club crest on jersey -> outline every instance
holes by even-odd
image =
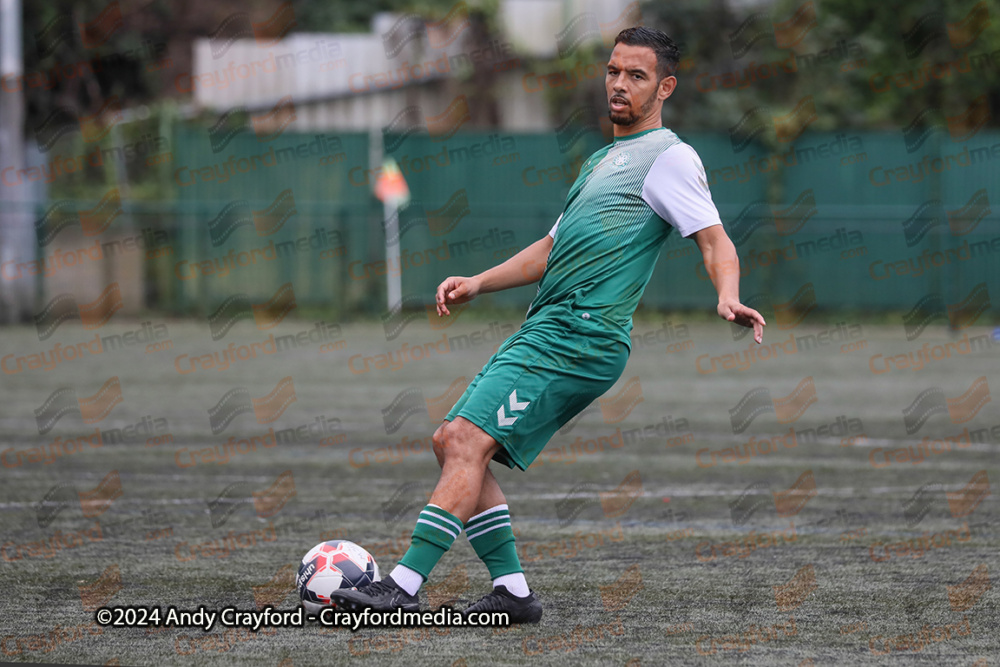
[[[619,154],[614,158],[613,163],[614,167],[623,167],[627,165],[631,160],[632,156],[631,152],[626,151]]]

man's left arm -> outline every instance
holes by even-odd
[[[752,327],[754,331],[754,339],[758,344],[762,342],[763,328],[766,323],[760,313],[740,303],[739,298],[739,259],[733,244],[722,225],[717,224],[697,231],[692,235],[702,254],[707,271],[719,297],[717,309],[719,316],[728,321],[747,327]]]
[[[765,323],[760,313],[739,303],[739,259],[734,246],[724,229],[710,192],[704,167],[694,149],[681,142],[670,147],[658,156],[651,167],[643,184],[642,197],[661,218],[671,225],[685,238],[694,238],[702,253],[708,273],[719,296],[718,313],[723,319],[754,329],[754,340],[760,344]]]

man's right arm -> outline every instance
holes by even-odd
[[[552,235],[546,235],[508,260],[473,277],[449,277],[438,286],[436,298],[438,316],[450,315],[447,305],[465,303],[475,298],[478,294],[494,292],[530,284],[538,281],[544,272],[549,254],[554,242]]]

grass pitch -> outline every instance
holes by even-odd
[[[63,361],[51,369],[5,374],[0,392],[3,462],[0,498],[3,551],[0,660],[79,664],[329,665],[626,664],[990,664],[998,658],[1000,614],[990,583],[999,570],[997,484],[1000,417],[988,391],[1000,391],[1000,365],[990,329],[968,330],[978,349],[944,346],[960,337],[933,327],[907,342],[902,325],[867,326],[831,343],[833,327],[768,328],[764,349],[734,338],[729,324],[650,320],[636,327],[641,338],[618,385],[558,435],[527,473],[494,469],[509,499],[526,576],[546,606],[541,625],[508,629],[376,629],[354,632],[313,626],[264,631],[96,628],[92,609],[101,604],[253,609],[266,603],[289,609],[297,603],[291,577],[302,554],[322,539],[347,538],[372,550],[384,574],[395,564],[438,473],[428,439],[442,411],[486,361],[509,322],[458,321],[441,331],[420,317],[389,342],[381,324],[345,325],[324,352],[316,342],[240,360],[240,347],[310,330],[311,322],[287,322],[267,332],[243,322],[217,342],[205,323],[167,321],[167,350],[134,345]],[[425,605],[476,599],[489,590],[488,574],[462,537],[436,570],[421,595]],[[94,339],[94,332],[66,326],[45,342],[30,328],[4,330],[1,354],[24,357]],[[236,361],[224,370],[202,367],[210,356],[232,344]],[[76,441],[52,461],[41,459],[56,439]],[[101,337],[139,329],[139,322],[101,329]],[[114,376],[119,380],[121,403],[109,399]],[[78,439],[101,431],[101,447]],[[58,393],[70,388],[79,407]],[[283,440],[268,447],[271,428]],[[917,371],[920,348],[930,359]]]

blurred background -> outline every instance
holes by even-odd
[[[583,160],[610,139],[602,72],[617,32],[639,23],[663,29],[683,46],[677,91],[664,107],[664,123],[697,149],[709,173],[712,194],[741,256],[744,297],[783,302],[799,295],[818,311],[908,312],[921,302],[938,316],[999,276],[995,202],[1000,149],[995,111],[1000,103],[1000,2],[909,2],[902,8],[859,1],[651,3],[585,0],[237,2],[4,0],[0,137],[0,322],[32,324],[61,294],[90,305],[110,288],[122,315],[207,316],[235,292],[266,300],[290,282],[297,305],[342,319],[423,307],[445,275],[475,273],[528,245],[548,231]],[[693,244],[672,237],[646,293],[642,309],[701,309],[714,295]],[[406,186],[388,178],[389,197],[376,197],[377,179],[391,156]],[[494,307],[524,307],[532,292],[528,288],[489,297]]]

